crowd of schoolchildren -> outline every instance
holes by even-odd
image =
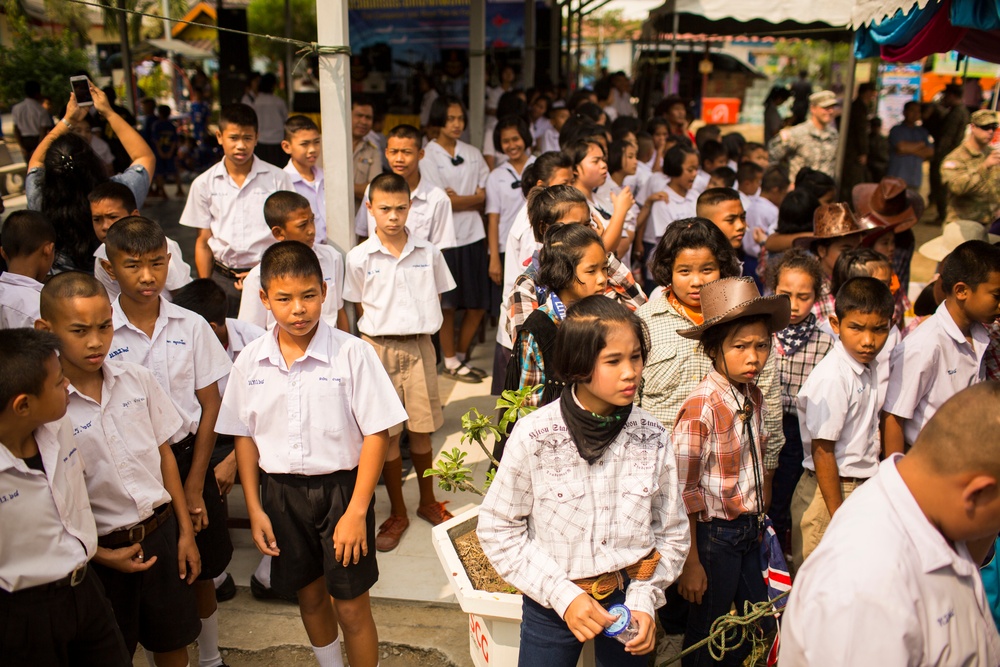
[[[232,554],[223,499],[239,475],[255,544],[264,556],[252,579],[256,593],[295,599],[319,665],[343,665],[341,635],[349,664],[374,667],[380,657],[368,593],[379,577],[375,552],[396,549],[409,525],[400,442],[405,429],[419,489],[417,516],[436,525],[452,517],[423,472],[433,465],[432,434],[444,424],[438,377],[475,384],[492,375],[493,393],[534,386],[533,406],[496,453],[501,462],[479,513],[478,538],[497,572],[524,595],[519,665],[575,665],[583,642],[593,638],[599,665],[646,665],[659,623],[678,650],[706,639],[716,618],[769,597],[761,562],[761,540],[772,531],[796,578],[780,644],[787,664],[848,664],[869,650],[895,664],[998,663],[1000,647],[976,570],[1000,528],[996,385],[966,389],[999,376],[1000,253],[977,223],[919,249],[940,263],[937,275],[914,306],[905,297],[919,207],[897,178],[862,188],[855,202],[838,203],[830,176],[803,168],[792,185],[759,144],[728,140],[709,125],[693,136],[661,117],[642,124],[605,98],[527,103],[512,91],[498,97],[491,171],[481,150],[462,140],[467,114],[458,98],[439,96],[428,109],[434,140],[409,124],[388,129],[384,156],[391,170],[370,181],[354,223],[361,242],[343,255],[327,243],[316,125],[299,115],[285,121],[283,170],[254,156],[258,118],[246,104],[223,106],[217,136],[225,157],[193,182],[180,224],[198,229],[193,279],[178,247],[140,208],[159,169],[95,89],[95,106],[117,130],[135,163],[61,208],[87,207],[87,228],[63,234],[67,215],[46,198],[6,219],[0,237],[7,268],[0,278],[0,600],[4,664],[129,665],[139,643],[159,667],[185,667],[194,640],[201,667],[220,666],[217,596]],[[894,532],[876,523],[881,493],[907,523],[901,533],[937,536],[908,546],[911,572],[887,549],[861,563],[879,574],[882,596],[848,625],[859,590],[843,582],[866,547],[849,538],[852,526],[865,522],[873,543]],[[87,162],[71,139],[72,102],[65,122],[42,141],[31,160],[30,187],[39,192]],[[872,640],[916,604],[899,596],[921,587],[957,601],[947,616],[919,610],[902,644]],[[499,317],[493,367],[489,372],[469,363],[483,317]],[[390,502],[390,517],[376,527],[373,496],[381,476]],[[617,605],[628,608],[629,633],[611,633]],[[684,666],[714,663],[704,646],[684,658]],[[751,646],[726,653],[724,664],[741,665]],[[959,433],[964,408],[979,422]],[[759,632],[772,635],[777,625],[768,617]],[[836,639],[814,617],[841,630]]]

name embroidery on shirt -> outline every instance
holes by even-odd
[[[77,427],[74,427],[73,435],[76,436],[82,433],[82,432],[91,428],[93,424],[92,420],[87,422],[87,423]]]
[[[183,339],[179,339],[173,340],[167,339],[164,341],[168,344],[182,346],[186,346],[187,344],[185,340]]]
[[[146,397],[135,397],[135,398],[122,402],[121,406],[124,410],[134,405],[138,406],[146,401]]]
[[[71,457],[77,452],[77,448],[74,447],[62,460],[64,463],[68,461],[70,457]]]
[[[0,504],[2,504],[19,497],[19,489],[15,489],[7,494],[0,495]]]
[[[343,382],[342,378],[338,377],[334,377],[328,378],[320,376],[316,379],[320,382],[332,382],[339,385]]]
[[[121,354],[129,352],[129,347],[126,346],[112,351],[108,355],[108,359],[112,359]]]
[[[941,628],[946,625],[954,618],[955,614],[953,609],[947,612],[943,615],[937,619],[937,622]]]
[[[957,374],[958,370],[957,368],[955,369],[948,369],[947,371],[948,375],[953,375]]]
[[[264,379],[250,379],[246,382],[248,386],[255,386],[262,385],[266,382],[265,381]]]

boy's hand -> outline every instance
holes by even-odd
[[[276,557],[280,555],[269,517],[262,511],[258,513],[252,513],[250,517],[252,538],[256,546],[261,553],[269,556]]]
[[[565,613],[563,619],[578,641],[582,643],[594,638],[615,621],[616,617],[609,614],[596,600],[586,593],[580,593],[570,604]]]
[[[489,262],[489,268],[488,270],[490,279],[497,285],[501,285],[503,274],[503,268],[500,261],[499,256],[491,256]]]
[[[158,557],[154,556],[147,561],[143,560],[141,544],[137,543],[129,546],[116,549],[98,547],[94,560],[104,566],[125,573],[134,573],[148,570],[156,561]]]
[[[179,577],[190,585],[194,583],[201,571],[201,559],[193,535],[189,536],[181,536],[178,540],[178,559]]]
[[[349,510],[341,517],[336,526],[333,535],[336,561],[340,563],[345,567],[358,563],[362,555],[368,555],[366,512],[358,516],[351,514]]]
[[[203,496],[203,490],[199,488],[190,488],[185,485],[185,497],[194,532],[197,533],[208,526],[209,522]]]
[[[236,273],[237,280],[234,283],[235,289],[242,292],[243,288],[243,281],[246,276],[250,272],[243,272],[239,273]]]
[[[599,236],[603,237],[604,232],[605,228],[603,221],[600,216],[596,213],[592,213],[591,220],[591,225],[595,230]]]
[[[637,636],[625,644],[625,651],[634,655],[643,655],[652,651],[655,645],[655,623],[650,615],[640,611],[632,611],[632,617],[637,622],[639,632]]]
[[[695,604],[701,604],[703,595],[707,589],[707,575],[700,561],[688,558],[677,581],[678,587],[678,591],[683,598],[689,602]]]
[[[234,485],[237,471],[237,464],[235,456],[235,450],[217,464],[213,470],[216,481],[221,495],[225,496],[229,494]]]

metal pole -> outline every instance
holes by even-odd
[[[327,165],[351,165],[353,161],[352,139],[350,129],[350,61],[347,53],[335,54],[319,54],[319,82],[321,102],[322,133],[324,161]],[[326,184],[326,195],[328,238],[342,253],[354,246],[355,238],[353,228],[353,169],[344,168],[337,178],[329,178]],[[325,45],[348,45],[348,0],[316,0],[318,42]]]
[[[677,91],[675,88],[675,81],[677,70],[676,64],[677,60],[677,36],[679,28],[679,15],[676,10],[676,1],[674,7],[671,41],[671,58],[669,70],[669,81],[668,85],[669,95],[674,95]]]
[[[575,83],[577,88],[581,87],[582,51],[582,43],[583,23],[584,15],[582,11],[583,7],[583,2],[577,7],[577,23],[576,46]]]
[[[486,0],[472,0],[470,4],[469,74],[469,120],[468,127],[470,142],[475,145],[479,145],[483,137],[483,133],[485,109],[485,83],[486,69],[485,65],[486,25]]]
[[[536,30],[536,0],[524,0],[524,28],[525,42],[522,71],[523,84],[525,88],[533,88],[535,83],[537,39]]]
[[[285,70],[284,82],[289,109],[293,109],[294,97],[292,74],[293,49],[291,43],[286,43],[285,48],[284,70]],[[284,6],[285,36],[288,40],[292,38],[292,25],[291,0],[285,0]]]
[[[566,15],[566,25],[560,40],[560,44],[565,64],[562,71],[565,73],[565,80],[568,89],[572,80],[573,72],[571,58],[572,42],[573,20],[573,13],[572,0],[567,0],[566,5],[567,14]],[[563,36],[565,40],[565,48],[562,48]]]
[[[844,102],[840,119],[840,129],[835,172],[834,177],[836,185],[836,192],[840,191],[843,169],[845,164],[846,156],[847,133],[850,121],[851,99],[853,95],[856,61],[853,45],[849,50],[849,57],[846,75],[844,94]],[[854,45],[853,32],[848,43]]]
[[[117,11],[118,28],[120,33],[122,64],[124,72],[125,94],[125,106],[135,114],[137,111],[136,91],[134,85],[132,69],[132,61],[129,40],[127,16],[124,11]],[[122,10],[126,9],[125,0],[117,0],[116,4],[117,8]]]
[[[550,5],[549,57],[549,72],[550,82],[555,85],[560,81],[560,71],[562,43],[562,5],[554,0],[551,0]]]

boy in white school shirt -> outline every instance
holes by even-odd
[[[316,233],[314,212],[306,198],[296,192],[280,191],[269,196],[264,205],[264,218],[276,241],[295,241],[303,243],[313,249],[319,259],[327,292],[323,305],[323,318],[333,327],[349,332],[350,327],[343,301],[344,263],[339,251],[331,246],[315,243]],[[260,265],[251,270],[244,279],[238,319],[268,329],[274,324],[274,318],[262,302],[260,295]]]
[[[283,170],[289,175],[296,192],[306,198],[315,216],[315,243],[324,243],[327,237],[326,216],[325,185],[323,169],[317,165],[322,151],[322,141],[318,126],[309,117],[302,115],[293,115],[286,120],[284,126],[284,139],[280,145],[290,159]]]
[[[187,645],[199,637],[200,624],[192,585],[201,572],[201,563],[185,493],[169,441],[183,421],[169,398],[150,371],[140,365],[107,359],[113,341],[112,308],[102,285],[94,277],[78,272],[67,272],[53,277],[42,291],[41,316],[35,327],[55,333],[62,341],[61,366],[70,383],[68,407],[74,442],[85,464],[84,475],[98,533],[94,569],[103,584],[131,657],[138,643],[154,654],[159,667],[184,667],[188,664]]]
[[[0,332],[0,394],[0,486],[5,500],[0,506],[0,618],[4,619],[3,663],[12,667],[35,667],[42,664],[63,667],[80,664],[126,667],[132,664],[101,582],[87,566],[97,551],[97,530],[86,489],[83,458],[73,441],[73,426],[66,417],[68,381],[62,371],[57,353],[61,346],[58,338],[49,333],[24,328]]]
[[[424,473],[434,462],[430,435],[442,426],[444,421],[437,380],[435,352],[430,336],[441,327],[440,294],[454,288],[455,283],[439,249],[407,232],[406,226],[409,192],[405,179],[395,174],[383,174],[372,180],[369,190],[371,201],[367,205],[377,221],[376,234],[348,253],[344,298],[356,304],[359,332],[374,347],[406,410],[411,455],[420,491],[417,515],[435,525],[453,517],[434,496],[435,478],[425,478]],[[402,424],[389,429],[390,441],[382,474],[391,505],[391,515],[379,528],[376,544],[379,551],[393,551],[409,524],[402,488],[402,462],[399,449]]]
[[[427,178],[421,178],[420,161],[425,154],[421,146],[422,135],[418,128],[404,124],[393,128],[387,137],[386,157],[393,173],[405,178],[410,191],[410,206],[407,218],[407,230],[417,238],[431,242],[440,250],[455,247],[456,243],[451,201],[445,191]],[[375,219],[368,209],[369,193],[367,188],[355,219],[355,231],[360,243],[375,234]]]
[[[7,263],[7,270],[0,274],[0,329],[32,327],[39,316],[39,297],[43,281],[50,271],[55,258],[56,231],[46,218],[37,212],[24,210],[10,213],[0,231],[0,254]]]
[[[829,321],[839,338],[832,350],[815,366],[798,393],[796,403],[802,441],[804,474],[800,477],[791,501],[793,568],[798,569],[820,543],[832,517],[850,494],[877,471],[880,455],[877,359],[888,338],[895,303],[889,288],[876,278],[859,277],[848,280],[836,294],[836,315]]]
[[[198,640],[202,667],[215,667],[223,663],[218,648],[217,602],[212,580],[224,572],[231,558],[233,547],[226,525],[225,505],[210,464],[216,440],[215,423],[221,401],[217,382],[228,374],[231,362],[208,324],[197,314],[174,305],[162,297],[169,259],[165,235],[155,222],[139,216],[130,216],[115,223],[108,231],[106,242],[109,260],[109,273],[120,285],[121,293],[114,303],[114,344],[109,358],[141,364],[151,371],[160,385],[169,395],[184,421],[169,438],[182,480],[202,560],[202,572],[194,587],[203,628]]]
[[[941,286],[947,296],[934,313],[894,348],[890,360],[890,374],[885,400],[885,450],[887,454],[904,451],[906,446],[915,442],[921,429],[943,403],[960,390],[984,379],[982,360],[989,344],[989,336],[984,325],[992,323],[1000,313],[1000,249],[984,241],[973,240],[960,245],[940,264]]]
[[[228,104],[221,108],[217,138],[224,153],[224,158],[193,181],[179,224],[200,229],[194,250],[197,277],[214,279],[227,290],[229,298],[229,315],[235,317],[238,311],[242,278],[259,262],[264,250],[274,242],[262,215],[263,203],[271,193],[281,190],[295,190],[291,180],[285,171],[253,155],[257,143],[258,121],[254,109],[244,104]]]
[[[835,516],[822,543],[798,574],[783,616],[779,664],[836,667],[847,665],[1000,665],[1000,641],[978,570],[1000,530],[1000,440],[996,436],[1000,423],[996,407],[1000,401],[1000,383],[987,382],[963,390],[942,405],[925,426],[907,456],[894,454],[880,464],[878,474],[856,491]]]
[[[343,627],[350,664],[355,667],[374,667],[378,662],[377,632],[370,608],[368,591],[378,578],[375,550],[374,492],[389,442],[388,431],[408,418],[372,346],[330,326],[320,316],[326,288],[315,253],[300,242],[280,242],[266,251],[261,264],[262,297],[277,323],[267,334],[246,347],[233,367],[217,427],[220,432],[235,435],[238,466],[255,544],[263,554],[272,556],[271,585],[278,593],[296,594],[306,632],[321,667],[343,667],[337,623]]]

